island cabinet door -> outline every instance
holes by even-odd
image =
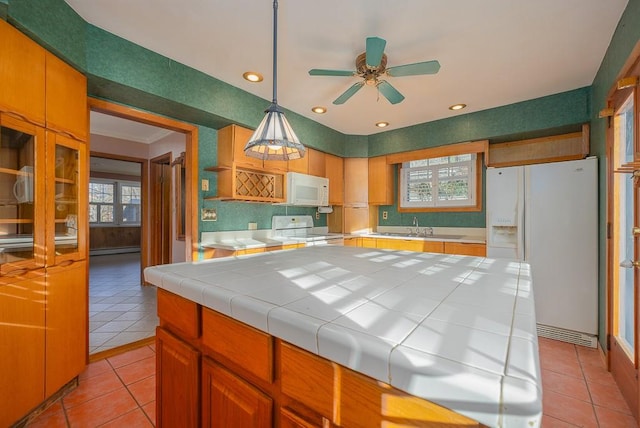
[[[272,399],[253,386],[208,358],[204,358],[202,366],[202,426],[224,428],[228,427],[247,428],[267,428],[272,426],[272,414],[273,404]]]
[[[193,348],[159,326],[156,330],[156,415],[158,427],[195,427],[199,425],[199,379],[200,352]]]

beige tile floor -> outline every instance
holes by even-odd
[[[89,353],[94,354],[146,338],[154,336],[158,320],[156,313],[156,287],[141,285],[140,274],[140,253],[126,253],[124,254],[90,256],[89,302]]]

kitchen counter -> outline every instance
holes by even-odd
[[[333,246],[314,246],[291,251],[284,250],[252,255],[151,267],[145,270],[145,279],[152,284],[256,328],[313,353],[414,395],[436,403],[492,427],[537,427],[541,419],[541,384],[533,296],[529,266],[525,263],[465,256]]]
[[[359,237],[364,237],[396,239],[413,240],[432,241],[453,242],[486,244],[486,238],[472,235],[448,234],[433,234],[419,235],[390,232],[383,232],[381,233],[371,233],[356,235]]]

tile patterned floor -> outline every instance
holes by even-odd
[[[142,286],[140,278],[140,253],[127,253],[123,254],[90,256],[89,300],[89,353],[92,354],[146,338],[154,336],[158,320],[156,313],[156,288],[152,286]]]
[[[79,386],[64,397],[57,401],[27,427],[61,428],[74,427],[84,428],[99,427],[116,427],[139,428],[155,426],[155,345],[148,345],[108,358],[91,363],[79,378]]]
[[[29,427],[65,428],[70,427],[149,427],[155,424],[155,346],[145,346],[134,350],[90,364],[80,378],[80,386],[41,414]],[[596,350],[547,339],[539,338],[543,386],[543,400],[544,412],[542,428],[562,428],[583,427],[606,428],[629,428],[638,426],[614,382],[611,374],[606,371]]]

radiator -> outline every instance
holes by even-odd
[[[597,336],[551,326],[537,324],[537,332],[538,336],[574,344],[593,348],[597,348]]]

